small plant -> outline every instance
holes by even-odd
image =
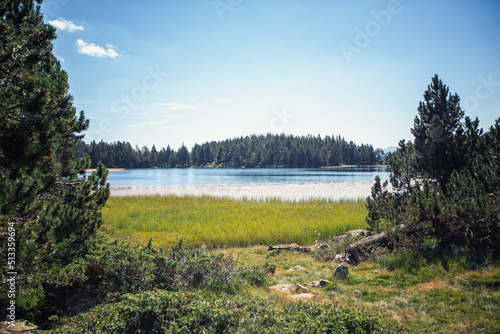
[[[263,265],[259,266],[257,265],[250,268],[244,267],[239,268],[238,275],[240,279],[248,284],[258,287],[263,286],[266,282],[266,278],[270,275],[274,275],[276,271],[276,265],[267,263]]]

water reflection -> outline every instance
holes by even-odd
[[[389,178],[390,170],[385,167],[345,167],[328,169],[322,168],[279,168],[233,169],[199,168],[137,169],[130,169],[109,173],[108,182],[112,185],[196,185],[231,184],[274,183],[296,183],[319,182],[362,181],[372,181],[377,174],[384,180]]]

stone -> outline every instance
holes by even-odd
[[[280,284],[278,285],[277,285],[269,287],[270,290],[277,291],[289,294],[295,293],[297,286],[296,284]]]
[[[322,279],[320,279],[319,283],[320,287],[326,287],[330,282],[330,281]]]
[[[312,286],[316,288],[319,288],[327,286],[330,282],[330,281],[322,279],[318,280],[320,281],[313,281],[307,284],[303,284],[307,286]]]
[[[345,235],[349,236],[347,237],[355,238],[361,236],[365,236],[366,234],[366,232],[365,231],[360,229],[361,230],[354,230],[348,231]]]
[[[334,258],[334,262],[344,261],[342,260],[344,260],[344,256],[340,254],[336,254]]]
[[[306,268],[302,266],[298,265],[296,266],[294,266],[294,267],[287,270],[287,271],[285,272],[290,273],[294,271],[297,270],[301,271],[306,270]]]
[[[25,320],[16,320],[13,325],[8,325],[10,324],[6,321],[0,322],[0,334],[7,334],[22,333],[26,334],[38,332],[37,330],[37,326],[34,325]]]
[[[335,268],[333,272],[333,276],[339,279],[343,280],[347,278],[348,276],[348,266],[345,264],[341,264],[336,267]]]
[[[367,231],[359,229],[361,230],[353,230],[349,231],[342,235],[333,238],[333,241],[340,242],[346,239],[347,238],[356,238],[360,236],[365,236]]]
[[[303,285],[302,285],[298,283],[297,282],[296,287],[295,293],[300,293],[309,292],[309,289]]]

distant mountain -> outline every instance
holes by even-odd
[[[390,146],[392,147],[388,147],[384,149],[383,150],[385,154],[390,153],[391,153],[397,150],[397,147],[395,146]]]

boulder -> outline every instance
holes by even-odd
[[[334,262],[343,262],[345,260],[343,255],[339,254],[336,254],[334,258]]]
[[[344,234],[348,237],[355,238],[361,236],[365,236],[367,232],[361,229],[360,229],[358,230],[353,230],[349,231],[346,233]]]
[[[306,268],[302,266],[298,265],[296,266],[294,266],[294,267],[287,270],[286,272],[289,273],[294,271],[297,270],[301,271],[306,270]]]
[[[296,293],[305,293],[309,292],[309,289],[303,285],[297,283],[296,286],[295,294]]]
[[[270,290],[277,291],[289,294],[292,294],[296,292],[297,286],[296,284],[281,284],[277,285],[269,287]]]
[[[339,279],[343,280],[347,278],[348,276],[348,271],[349,273],[348,266],[345,264],[341,264],[337,266],[336,266],[333,272],[333,276]]]
[[[22,333],[26,334],[38,332],[38,330],[37,332],[38,327],[29,322],[25,320],[15,320],[14,325],[10,325],[7,321],[0,322],[0,334],[7,334]]]
[[[322,279],[318,280],[320,281],[314,281],[307,284],[303,284],[306,286],[311,286],[317,288],[319,288],[327,286],[330,282],[330,281]]]
[[[340,236],[334,237],[333,241],[339,242],[344,240],[347,238],[355,238],[360,236],[364,236],[368,233],[364,230],[360,229],[358,230],[353,230],[349,231],[344,234]]]

